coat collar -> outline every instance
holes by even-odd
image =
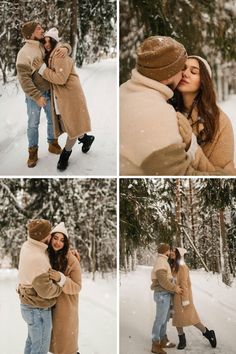
[[[153,80],[142,75],[136,70],[138,69],[133,69],[132,72],[131,77],[131,81],[135,83],[144,85],[145,86],[153,89],[161,93],[164,97],[166,101],[170,99],[173,95],[174,94],[172,90],[167,86],[163,84],[160,82]]]

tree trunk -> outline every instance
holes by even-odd
[[[78,43],[78,33],[77,29],[78,13],[78,7],[77,0],[72,0],[71,3],[71,17],[70,36],[70,40],[72,49],[72,53],[71,55],[74,60],[76,60],[76,56]]]
[[[192,181],[193,180],[189,179],[189,192],[190,210],[191,228],[191,237],[196,248],[198,248],[198,243],[196,239],[195,224],[194,220],[194,216],[193,197],[193,188]],[[196,269],[197,269],[197,262],[196,253],[194,249],[193,256],[193,268]]]
[[[180,188],[180,180],[178,177],[176,180],[176,227],[177,229],[176,236],[174,239],[174,245],[178,247],[178,246],[182,246],[181,239],[181,232],[180,228],[181,220],[181,205]]]
[[[220,227],[220,231],[221,243],[220,241],[221,247],[221,255],[222,275],[222,280],[226,285],[230,285],[231,284],[230,273],[229,263],[228,254],[228,248],[226,236],[225,222],[224,219],[224,211],[222,208],[219,212]]]

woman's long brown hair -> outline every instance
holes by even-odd
[[[204,128],[200,142],[205,143],[213,142],[212,141],[219,127],[219,121],[220,111],[216,103],[216,97],[213,85],[213,82],[204,64],[197,58],[192,58],[197,60],[199,64],[200,72],[200,87],[199,92],[196,98],[194,103],[196,107],[198,112],[198,116],[201,118],[201,122],[203,122]],[[178,109],[180,112],[184,112],[184,104],[181,92],[179,96]]]
[[[61,272],[64,273],[67,267],[68,263],[67,255],[69,250],[69,242],[68,238],[64,235],[64,244],[63,248],[58,251],[54,251],[51,242],[53,235],[52,233],[52,236],[48,246],[48,252],[50,263],[53,269]]]
[[[174,250],[176,258],[171,262],[171,265],[170,263],[172,273],[175,272],[173,273],[178,273],[180,262],[181,256],[177,248]]]

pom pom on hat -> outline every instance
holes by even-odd
[[[161,36],[151,36],[142,43],[137,50],[137,62],[136,66],[139,73],[151,79],[158,81],[162,81],[170,78],[175,75],[183,69],[185,63],[187,58],[187,54],[184,46],[175,40],[169,37]]]
[[[49,235],[52,227],[50,222],[46,220],[42,219],[37,219],[30,221],[27,226],[29,235],[29,237],[37,241],[41,241]]]
[[[67,237],[68,239],[68,233],[66,228],[65,227],[64,222],[59,223],[56,227],[55,227],[51,230],[51,234],[57,233],[57,232],[61,233]]]
[[[38,24],[39,26],[39,23],[35,21],[31,21],[24,23],[21,28],[21,30],[22,34],[25,39],[30,39],[37,26]]]
[[[48,37],[52,38],[58,42],[59,42],[59,37],[57,28],[54,27],[50,29],[44,33],[44,37]]]

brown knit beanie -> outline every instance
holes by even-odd
[[[187,58],[187,54],[185,49],[183,45],[179,43],[175,40],[169,37],[159,36],[151,36],[144,41],[137,50],[137,62],[136,67],[138,72],[143,75],[151,79],[158,81],[162,81],[168,79],[176,74],[182,70]]]
[[[158,248],[158,252],[159,254],[163,254],[169,250],[170,250],[170,246],[169,245],[165,243],[160,243],[162,244],[159,244]]]
[[[31,21],[27,22],[23,24],[21,29],[23,37],[26,39],[30,39],[37,26],[38,24],[39,26],[39,23],[35,21]]]
[[[28,226],[29,237],[35,240],[40,241],[42,240],[50,234],[52,227],[49,221],[42,219],[35,219],[28,223],[27,228]]]

